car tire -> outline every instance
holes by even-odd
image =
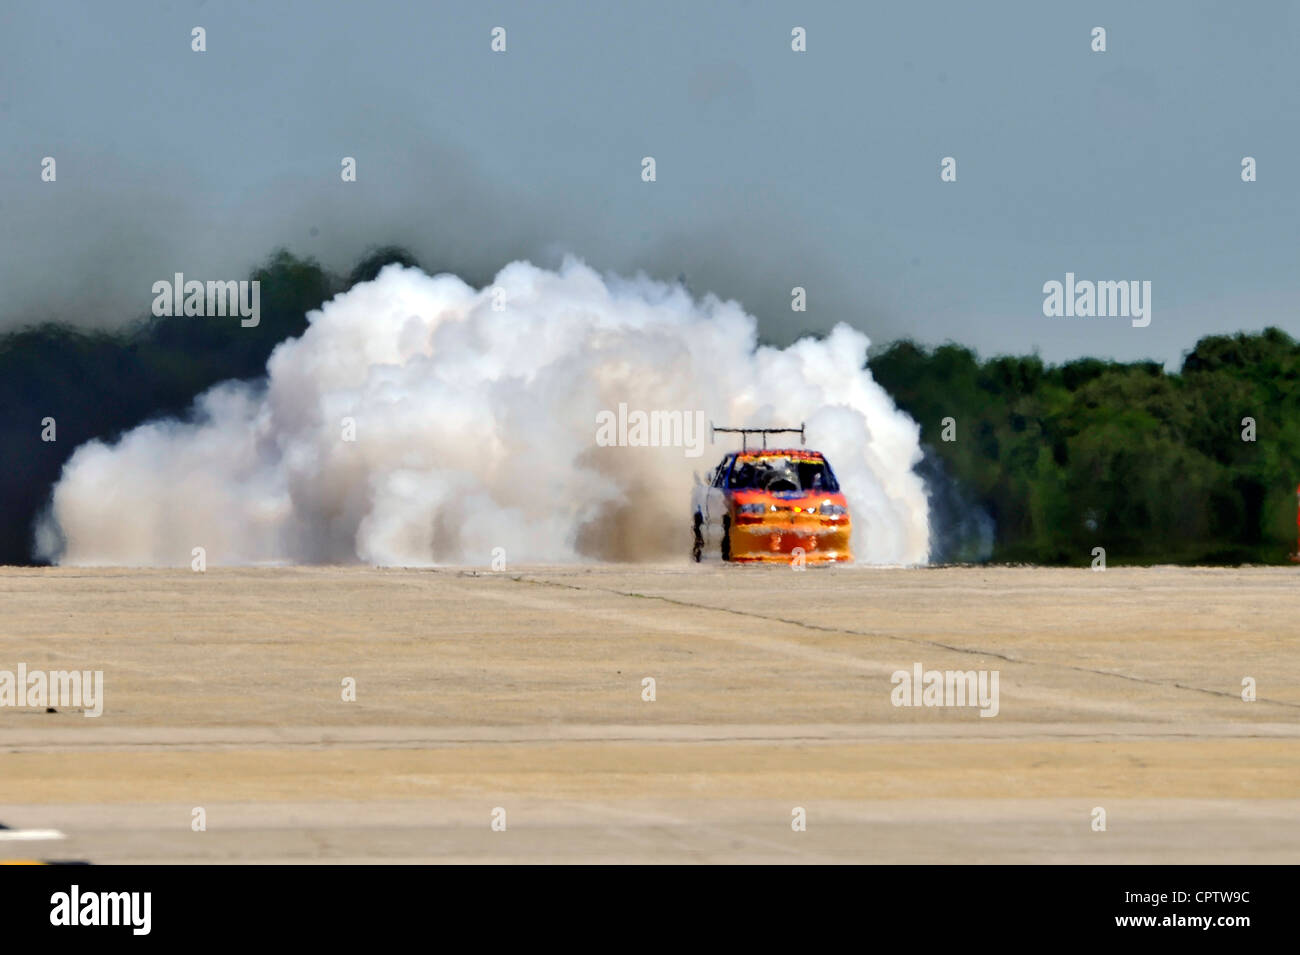
[[[693,529],[694,538],[692,550],[692,557],[694,561],[698,563],[702,561],[704,542],[702,531],[702,516],[698,513],[694,516]]]
[[[721,557],[723,561],[731,561],[730,522],[729,516],[723,518],[722,529],[722,535],[720,549]]]

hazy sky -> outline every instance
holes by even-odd
[[[42,318],[115,325],[148,312],[152,283],[180,270],[197,279],[239,278],[278,245],[345,270],[371,245],[404,243],[428,266],[485,278],[514,257],[552,266],[570,251],[600,269],[686,278],[692,290],[738,299],[777,343],[846,319],[879,342],[899,337],[968,343],[984,354],[1038,352],[1053,362],[1082,354],[1174,361],[1203,334],[1278,325],[1300,337],[1300,200],[1295,177],[1300,158],[1300,17],[1289,2],[1000,3],[618,2],[330,2],[323,0],[76,2],[0,4],[0,329]],[[1070,272],[1091,280],[1150,280],[1152,324],[1134,329],[1127,319],[1044,318],[1042,284]],[[790,312],[790,289],[807,287],[808,312]],[[358,182],[340,180],[341,157],[357,158]],[[1241,182],[1242,156],[1258,160],[1258,182]],[[493,26],[507,29],[507,53],[489,50]],[[957,182],[939,181],[943,156],[957,159]],[[40,182],[42,157],[57,159],[57,182]],[[192,27],[207,29],[207,53],[191,51]],[[807,28],[807,53],[790,50],[794,26]],[[1107,52],[1091,51],[1092,27],[1107,28]],[[657,182],[641,181],[641,157],[656,158]]]

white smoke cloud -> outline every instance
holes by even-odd
[[[856,558],[867,563],[923,563],[929,540],[926,493],[912,466],[920,460],[919,430],[863,368],[869,339],[843,324],[822,340],[804,339],[783,350],[756,346],[756,321],[733,302],[692,298],[683,288],[646,279],[603,278],[580,262],[568,259],[556,273],[520,261],[506,266],[488,288],[476,291],[456,277],[391,266],[311,313],[308,331],[273,350],[263,384],[225,382],[199,397],[192,422],[162,421],[137,427],[112,446],[94,440],[78,449],[66,465],[38,534],[38,550],[45,558],[76,565],[188,565],[193,547],[203,546],[210,564],[366,562],[379,565],[488,564],[494,547],[503,547],[509,561],[685,559],[689,552],[691,471],[709,469],[734,443],[721,436],[702,458],[686,458],[682,448],[597,447],[597,413],[618,408],[701,412],[717,424],[768,426],[807,423],[807,443],[828,455],[852,507]],[[344,441],[344,418],[355,420],[355,441]],[[493,287],[504,292],[505,308],[495,311]]]

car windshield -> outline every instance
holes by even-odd
[[[732,473],[729,486],[733,489],[762,490],[772,493],[813,492],[838,492],[838,486],[830,469],[822,461],[808,460],[792,460],[784,458],[770,458],[738,462]]]

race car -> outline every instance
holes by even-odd
[[[792,563],[800,557],[807,562],[841,562],[851,560],[851,520],[846,501],[828,461],[819,452],[805,448],[789,449],[767,449],[767,434],[789,432],[804,433],[801,429],[752,429],[712,428],[713,432],[743,433],[743,450],[727,454],[706,478],[697,477],[692,497],[694,543],[691,556],[698,563],[715,544],[723,561],[751,562],[759,561]],[[750,434],[762,434],[764,448],[750,450],[747,446]]]

